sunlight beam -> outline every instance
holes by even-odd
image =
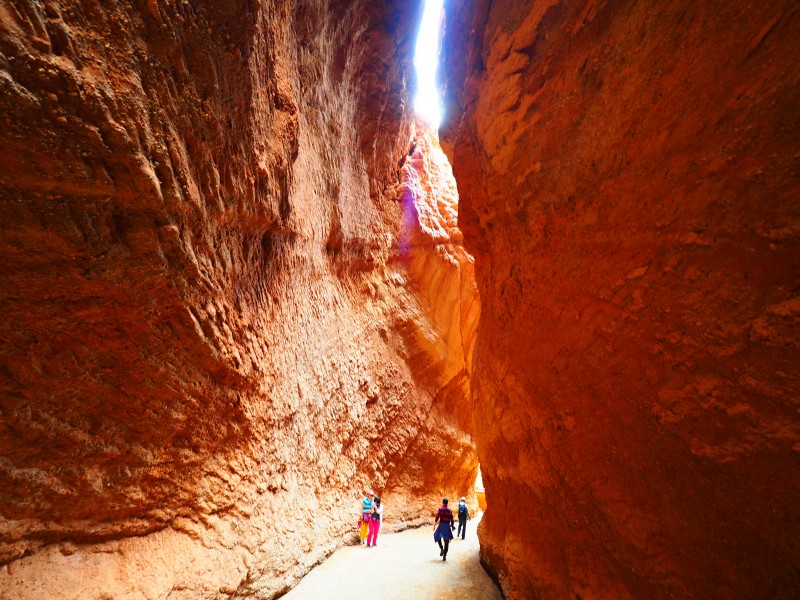
[[[439,59],[439,47],[443,9],[443,0],[425,0],[425,7],[422,18],[415,48],[414,64],[417,75],[417,93],[415,99],[415,109],[418,115],[434,129],[438,129],[442,116],[442,108],[437,83],[437,70]]]

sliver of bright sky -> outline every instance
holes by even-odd
[[[418,115],[431,125],[434,129],[438,129],[442,115],[442,108],[436,81],[436,75],[439,58],[439,41],[444,0],[425,0],[425,6],[416,44],[414,60],[417,76],[417,92],[415,100],[415,109]]]

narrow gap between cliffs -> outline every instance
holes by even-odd
[[[434,329],[438,325],[456,323],[440,329],[448,348],[448,360],[460,363],[460,370],[432,401],[439,404],[436,412],[440,438],[436,450],[449,457],[439,464],[458,473],[469,473],[444,483],[419,480],[415,489],[447,497],[454,521],[453,527],[438,525],[413,526],[403,531],[383,530],[381,518],[372,518],[373,501],[384,492],[368,486],[361,504],[356,538],[307,574],[286,596],[286,600],[304,600],[322,597],[338,597],[341,592],[355,597],[379,593],[388,598],[433,597],[431,590],[447,589],[450,595],[485,600],[498,600],[502,597],[496,579],[481,560],[477,527],[487,507],[480,466],[477,462],[470,385],[472,356],[480,304],[474,280],[473,260],[463,246],[463,238],[457,226],[458,192],[451,166],[439,143],[439,128],[445,113],[437,79],[441,43],[445,22],[444,0],[425,0],[415,47],[416,94],[413,101],[416,119],[407,153],[399,163],[398,180],[403,217],[398,243],[404,271],[417,286],[421,302],[429,308]],[[378,506],[391,512],[392,504],[383,498]],[[365,559],[369,561],[369,577],[362,577]],[[438,506],[431,506],[431,524]],[[454,269],[458,277],[451,278]]]
[[[438,129],[444,115],[444,109],[439,91],[438,68],[440,61],[441,42],[445,23],[444,0],[424,0],[424,10],[415,47],[414,64],[417,77],[417,91],[414,104],[417,115],[429,129],[438,146]],[[486,496],[479,464],[474,486],[480,510],[486,510]],[[453,172],[446,156],[441,152],[443,161],[447,166],[448,171]],[[465,349],[465,355],[472,354]],[[456,209],[458,199],[456,194]]]
[[[430,132],[436,146],[436,150],[440,153],[448,171],[453,171],[445,154],[438,145],[438,130],[444,115],[444,109],[439,90],[438,67],[440,63],[441,42],[445,24],[445,15],[444,0],[424,0],[424,8],[415,48],[414,65],[417,77],[417,90],[414,102],[415,112],[426,128]],[[487,507],[485,490],[479,464],[474,485],[479,511],[485,511]],[[458,207],[458,197],[456,193],[456,210]],[[465,348],[465,355],[472,355]],[[415,141],[412,147],[412,154],[416,145]]]
[[[434,154],[440,155],[457,191],[455,178],[449,161],[439,145],[438,131],[446,110],[441,99],[438,72],[438,68],[441,63],[440,59],[441,45],[446,19],[444,0],[424,0],[424,8],[415,48],[414,65],[417,77],[417,88],[414,104],[415,111],[423,126],[423,136],[428,137]],[[479,518],[487,507],[486,495],[480,465],[478,465],[476,478],[473,485]],[[471,349],[464,348],[464,355],[471,361]],[[455,209],[458,210],[458,195],[456,190],[455,197]],[[497,585],[496,576],[487,570],[486,571]],[[469,365],[470,378],[473,371]],[[412,146],[412,153],[416,144],[418,140]],[[474,429],[471,422],[470,430]],[[485,570],[485,564],[480,561]]]

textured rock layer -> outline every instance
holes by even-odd
[[[39,2],[16,0],[0,6],[0,117],[4,134],[0,157],[0,310],[0,561],[0,597],[272,597],[353,534],[360,494],[369,485],[385,496],[387,527],[399,527],[428,515],[439,494],[470,490],[478,464],[469,435],[469,358],[478,310],[470,257],[462,250],[453,215],[454,183],[434,142],[418,135],[408,108],[411,40],[418,16],[417,2],[232,1],[191,3],[184,1]]]
[[[461,194],[460,223],[467,247],[474,255],[482,306],[473,377],[475,432],[489,506],[481,527],[482,554],[511,598],[788,598],[800,595],[800,428],[799,409],[800,137],[800,16],[796,2],[496,1],[449,2],[445,48],[449,119],[442,132]]]

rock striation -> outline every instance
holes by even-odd
[[[409,107],[412,37],[420,13],[416,2],[327,2],[322,0],[37,2],[20,0],[0,6],[0,223],[0,598],[165,598],[274,597],[353,534],[360,497],[368,486],[385,496],[387,527],[400,528],[427,518],[441,494],[471,491],[478,463],[470,435],[469,367],[479,309],[471,259],[464,251],[455,220],[455,185],[434,137],[415,123]]]
[[[443,63],[449,113],[441,135],[452,162],[461,199],[459,222],[475,264],[482,309],[474,366],[474,429],[489,506],[480,530],[483,561],[497,574],[508,598],[793,598],[800,594],[800,420],[798,416],[800,345],[800,206],[797,175],[800,170],[800,17],[796,3],[692,2],[480,1],[448,4]]]

